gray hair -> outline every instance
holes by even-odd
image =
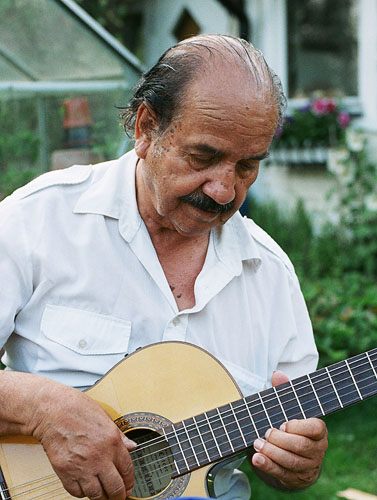
[[[282,125],[286,104],[286,100],[280,79],[265,61],[263,54],[250,43],[245,40],[227,35],[207,35],[194,36],[183,41],[166,50],[154,66],[142,76],[135,89],[134,95],[126,106],[122,108],[121,117],[123,126],[128,136],[133,136],[136,118],[139,107],[144,101],[148,107],[154,111],[159,122],[159,132],[163,133],[169,125],[180,107],[184,104],[185,90],[188,85],[195,77],[197,71],[208,59],[206,55],[212,56],[216,51],[223,57],[228,54],[233,60],[235,56],[250,71],[258,87],[261,87],[265,80],[262,76],[267,76],[270,82],[270,90],[275,99],[278,110],[277,128]]]

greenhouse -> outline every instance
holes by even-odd
[[[127,149],[127,139],[119,123],[119,107],[124,105],[143,69],[138,59],[103,28],[72,0],[1,0],[0,7],[1,28],[0,33],[0,197],[39,173],[54,168],[60,168],[76,163],[114,157]],[[66,164],[61,163],[64,157]]]

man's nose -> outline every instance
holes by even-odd
[[[235,197],[235,185],[236,181],[235,174],[235,170],[234,166],[227,164],[229,165],[223,165],[213,170],[210,177],[204,184],[202,188],[203,192],[219,204],[224,205],[233,201]]]

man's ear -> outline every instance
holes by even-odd
[[[135,149],[137,156],[141,159],[145,159],[148,150],[151,144],[153,135],[157,130],[158,126],[157,119],[155,114],[153,110],[144,102],[138,107],[138,110],[135,125]]]

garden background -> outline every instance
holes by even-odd
[[[305,207],[305,200],[299,200],[294,210],[286,210],[274,202],[263,203],[253,197],[252,190],[245,211],[276,240],[290,257],[296,269],[308,307],[320,356],[320,366],[325,366],[377,346],[377,163],[368,152],[368,141],[362,130],[356,131],[351,121],[342,114],[342,123],[334,121],[334,112],[338,112],[336,100],[332,101],[334,109],[319,108],[314,99],[303,108],[291,114],[275,143],[282,144],[285,140],[292,146],[298,145],[303,134],[305,142],[310,130],[322,137],[324,129],[325,141],[337,138],[327,165],[334,182],[332,190],[327,196],[336,199],[337,221],[315,226],[310,213]],[[337,492],[351,487],[377,495],[377,397],[326,418],[329,428],[329,448],[323,468],[322,476],[317,485],[294,496],[298,500],[335,500]],[[27,99],[14,103],[0,102],[0,198],[4,197],[42,172],[38,157],[40,141],[36,125],[37,118],[33,101]],[[134,30],[138,21],[128,3],[109,0],[96,1],[80,0],[80,4],[131,49],[135,49],[135,40],[125,28],[134,19]],[[97,120],[93,128],[93,149],[107,159],[115,156],[119,135],[106,136],[107,123]],[[255,477],[250,475],[254,500],[277,499],[287,498],[286,494],[276,492],[266,487]],[[61,103],[51,134],[58,138],[64,111]],[[306,123],[298,123],[304,112]],[[117,121],[117,113],[114,107],[113,120]],[[318,127],[320,120],[329,122]]]

